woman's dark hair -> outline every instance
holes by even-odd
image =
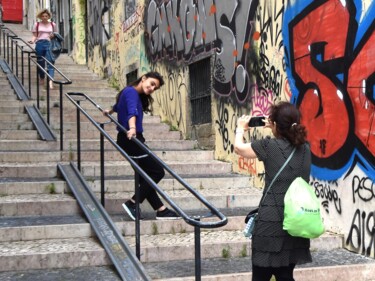
[[[141,81],[143,76],[145,76],[147,78],[154,78],[158,80],[159,82],[159,88],[165,84],[163,77],[157,72],[153,71],[151,72],[149,72],[143,75],[133,82],[128,85],[133,86],[134,86],[138,85]],[[142,108],[144,112],[151,112],[151,107],[150,107],[153,101],[153,97],[152,99],[151,95],[146,95],[142,93],[141,92],[140,97],[142,104]],[[123,88],[116,96],[116,104],[118,103],[120,96],[123,90]]]
[[[294,105],[287,102],[281,102],[271,107],[271,113],[269,117],[270,121],[276,123],[276,137],[283,137],[290,141],[294,146],[298,146],[305,143],[307,134],[306,129],[300,122],[301,118],[301,114],[299,110]]]

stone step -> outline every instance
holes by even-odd
[[[357,258],[357,255],[344,250],[340,250],[322,251],[317,251],[312,253],[313,263],[297,266],[294,272],[295,280],[314,281],[318,280],[323,281],[341,280],[339,281],[375,281],[372,277],[375,273],[374,261],[366,258]],[[96,280],[117,281],[121,280],[113,266],[93,266],[89,267],[66,268],[14,271],[0,272],[0,280],[24,280],[25,275],[30,280]],[[202,259],[202,280],[207,281],[246,281],[251,280],[252,276],[251,269],[251,257],[242,257],[238,258],[224,258]],[[144,263],[143,265],[151,280],[158,281],[195,281],[195,264],[193,260],[185,260],[187,261]],[[323,257],[324,262],[321,261]]]
[[[30,241],[42,239],[51,239],[88,238],[97,236],[84,216],[47,216],[39,217],[26,216],[17,218],[5,217],[0,218],[0,243],[4,242],[25,241]],[[181,232],[190,233],[194,232],[194,227],[186,223],[182,220],[156,220],[146,219],[141,221],[140,228],[141,235],[169,234],[172,228],[176,232]],[[120,233],[127,236],[135,236],[135,221],[124,221],[124,215],[116,215],[113,220]],[[244,224],[244,216],[228,217],[228,223],[224,226],[219,230],[232,231],[241,230]],[[206,231],[204,228],[202,231]]]
[[[31,194],[3,195],[0,199],[0,216],[12,217],[13,216],[28,216],[68,215],[74,215],[82,213],[79,206],[72,194],[64,193],[35,193]],[[224,209],[227,208],[247,208],[250,206],[257,206],[261,197],[261,192],[253,188],[238,187],[226,188],[218,188],[213,189],[205,188],[197,191],[212,204],[218,208]],[[171,190],[164,190],[173,201],[184,210],[201,212],[204,211],[208,212],[207,208],[195,199],[195,197],[185,190],[177,189]],[[125,213],[121,205],[135,193],[130,191],[128,192],[114,192],[105,194],[105,204],[107,212],[113,214]],[[151,218],[155,218],[154,212],[148,202],[144,202],[141,206],[143,212],[152,214]],[[43,190],[56,192],[57,188],[46,184]],[[101,194],[97,193],[98,201]]]
[[[40,139],[40,138],[37,131],[35,130],[1,130],[0,133],[0,140],[28,140],[35,139],[33,140]],[[0,154],[1,156],[1,151]],[[1,163],[1,159],[0,161]]]
[[[45,239],[24,241],[6,242],[0,243],[0,271],[52,268],[75,267],[102,265],[106,265],[110,264],[109,260],[104,250],[95,238],[68,238],[64,239]],[[177,230],[174,234],[141,235],[141,260],[143,263],[152,262],[174,261],[192,259],[194,258],[194,233],[181,231]],[[226,253],[232,257],[237,257],[250,256],[251,241],[244,237],[241,231],[210,230],[201,232],[201,250],[203,259],[212,258],[220,258]],[[317,239],[312,240],[311,247],[318,250],[323,250],[327,251],[341,248],[342,244],[342,237],[327,234]],[[125,239],[134,250],[134,236],[129,236],[125,235]]]
[[[294,279],[306,281],[331,281],[335,280],[346,281],[373,281],[375,272],[375,260],[347,251],[343,249],[335,249],[331,250],[318,250],[312,252],[313,263],[297,265],[294,271]],[[251,256],[245,257],[233,257],[223,258],[203,259],[201,264],[202,272],[202,280],[209,281],[246,281],[252,279]],[[192,281],[196,280],[194,276],[195,264],[193,260],[187,260],[183,261],[145,263],[143,264],[146,271],[154,281]],[[85,275],[90,276],[89,270]],[[117,279],[108,279],[112,281]],[[60,274],[65,274],[61,271]]]
[[[20,178],[18,179],[5,179],[0,182],[0,194],[3,196],[7,195],[36,194],[48,194],[55,193],[60,194],[67,193],[71,193],[70,189],[66,185],[65,181],[58,179],[40,179]],[[221,189],[229,190],[235,187],[240,188],[245,188],[249,186],[249,179],[247,176],[231,175],[218,175],[214,177],[205,177],[197,175],[196,177],[182,177],[191,187],[197,190],[208,190],[213,191],[216,189],[220,190]],[[112,178],[106,178],[104,187],[106,194],[122,192],[133,192],[134,188],[134,176],[128,176],[130,177],[120,179]],[[180,190],[184,189],[176,179],[166,176],[160,183],[164,191],[176,190]],[[100,193],[101,189],[101,182],[99,178],[89,180],[88,183],[93,192]],[[257,194],[255,190],[253,194]]]
[[[163,123],[155,122],[154,119],[147,119],[147,117],[143,125],[144,132],[155,132],[161,134],[167,134],[160,137],[164,139],[168,137],[168,133],[170,130],[169,126]],[[80,122],[81,131],[85,130],[99,132],[99,130],[90,122],[86,119],[84,122]],[[64,122],[64,131],[72,131],[76,132],[77,128],[77,124],[76,120],[69,122]],[[104,126],[104,129],[110,131],[116,130],[116,123],[109,123]],[[60,123],[57,119],[56,122],[52,123],[52,129],[60,129]],[[111,120],[107,118],[104,118],[99,120],[95,119],[96,122],[106,122]]]
[[[35,128],[32,122],[31,121],[19,122],[2,121],[1,123],[0,121],[0,130],[34,130]]]
[[[14,122],[21,123],[25,122],[30,121],[28,114],[24,113],[0,113],[0,122]]]
[[[37,269],[54,268],[81,267],[89,266],[106,265],[111,264],[109,258],[100,244],[97,239],[91,238],[87,239],[83,238],[76,238],[72,239],[49,239],[33,241],[23,241],[0,243],[0,271]]]
[[[77,155],[76,151],[69,150],[71,151],[31,151],[26,153],[18,151],[0,151],[0,163],[5,162],[9,163],[18,162],[28,163],[51,162],[77,161]],[[207,161],[213,159],[213,152],[211,151],[188,150],[174,151],[163,151],[159,150],[152,153],[156,154],[162,161],[182,161],[180,162],[189,161]],[[100,161],[100,150],[90,151],[83,151],[81,153],[81,161]],[[105,161],[119,161],[124,160],[124,157],[116,150],[105,150]]]
[[[25,109],[23,105],[19,102],[17,101],[18,104],[8,104],[0,106],[0,110],[1,114],[12,114],[19,113],[17,114],[24,113],[25,113]]]
[[[5,89],[4,91],[3,89],[0,95],[0,104],[4,104],[6,102],[12,102],[17,101],[19,103],[20,101],[18,100],[16,95],[13,89]]]
[[[179,261],[178,260],[194,259],[194,232],[186,232],[185,229],[177,230],[173,233],[153,235],[141,235],[141,262]],[[251,256],[251,241],[243,235],[242,230],[229,231],[213,230],[201,231],[201,251],[203,259],[210,258],[217,258],[225,256],[236,257]],[[317,250],[325,250],[342,249],[343,237],[336,235],[327,233],[318,238],[311,241],[311,248]],[[135,247],[135,236],[125,236],[125,239],[131,247]]]
[[[55,150],[55,151],[60,149],[59,143],[57,141],[53,141],[33,140],[15,140],[3,139],[1,140],[0,141],[0,151],[31,151],[29,150],[38,151],[48,151]],[[19,129],[21,130],[26,129],[30,129],[30,130],[34,129],[34,127],[32,123],[30,125],[27,121],[26,124],[14,124],[14,126],[19,126],[15,129]],[[69,148],[69,144],[65,144],[65,149]]]
[[[11,163],[3,162],[0,166],[2,176],[9,178],[22,177],[39,178],[41,177],[46,178],[52,178],[57,176],[57,166],[55,163],[47,162],[40,162],[36,164],[32,163]],[[175,161],[168,161],[166,164],[174,171],[178,174],[192,175],[197,174],[205,174],[210,175],[231,173],[231,165],[228,163],[215,160],[210,160],[206,161],[191,161],[187,162]],[[116,176],[128,176],[133,174],[133,170],[128,162],[126,160],[122,161],[106,161],[105,166],[105,173],[107,177]],[[96,162],[86,162],[81,162],[81,172],[86,177],[96,177],[100,176],[100,163]]]
[[[59,150],[60,148],[59,140],[55,141],[31,140],[28,141],[24,140],[10,140],[6,139],[4,140],[0,140],[0,151],[31,151],[31,149],[35,151],[46,150],[46,151],[53,150]],[[151,139],[147,141],[147,144],[151,150],[164,150],[162,149],[171,150],[190,150],[195,148],[196,141],[172,140],[153,140]],[[81,140],[81,149],[92,150],[100,150],[100,140]],[[77,146],[77,142],[75,138],[64,142],[63,146],[65,151],[76,150]],[[113,145],[107,141],[104,144],[104,148],[112,150],[113,149]],[[26,125],[23,126],[19,124],[19,129],[23,129]],[[32,124],[28,128],[33,129]]]

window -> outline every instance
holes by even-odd
[[[138,78],[138,70],[133,70],[135,71],[132,71],[127,74],[126,75],[127,85],[128,85],[137,80]]]
[[[191,96],[190,94],[191,109],[191,113],[192,125],[195,125],[207,123],[211,123],[212,119],[211,114],[211,73],[210,58],[207,58],[194,63],[189,66]]]

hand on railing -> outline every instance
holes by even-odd
[[[107,110],[103,110],[103,115],[106,116],[110,115],[114,113],[113,109],[105,109]]]

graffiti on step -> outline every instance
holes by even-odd
[[[308,137],[311,147],[313,164],[312,175],[322,180],[333,180],[341,178],[349,171],[358,166],[369,176],[375,179],[375,125],[373,121],[375,117],[374,91],[375,79],[374,49],[375,41],[375,26],[374,22],[375,8],[374,2],[364,11],[363,1],[354,0],[340,1],[297,1],[286,9],[284,16],[283,36],[285,47],[287,72],[292,93],[291,102],[297,104],[302,113],[304,124],[309,132]]]

